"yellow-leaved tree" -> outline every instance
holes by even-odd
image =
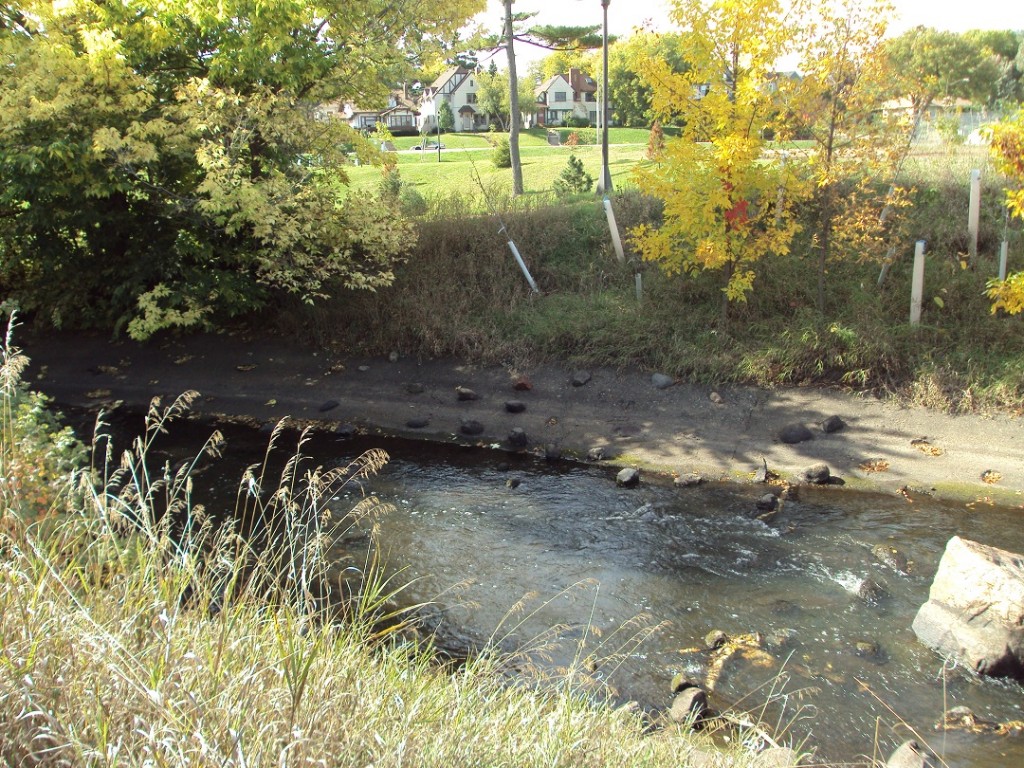
[[[1017,187],[1007,189],[1007,205],[1011,215],[1024,219],[1024,110],[1020,110],[1013,118],[1005,120],[992,128],[992,152],[1002,172],[1006,174],[1012,182],[1016,182]],[[994,279],[989,281],[987,288],[987,294],[993,301],[992,309],[993,313],[1001,309],[1011,314],[1021,313],[1024,309],[1024,270],[1007,276],[1005,280]]]
[[[807,210],[813,214],[817,272],[817,307],[820,313],[825,309],[827,272],[833,259],[882,259],[897,210],[907,203],[906,192],[896,184],[899,166],[909,147],[910,125],[903,117],[886,114],[882,107],[891,89],[891,62],[883,45],[888,21],[893,9],[889,0],[817,0],[800,27],[797,47],[801,52],[799,81],[783,92],[786,100],[785,118],[779,126],[779,138],[797,138],[810,142],[806,149],[794,150],[791,156],[806,180]]]
[[[635,174],[640,188],[664,201],[664,216],[660,227],[642,225],[631,232],[632,241],[644,259],[656,263],[669,274],[719,271],[722,276],[722,323],[727,322],[730,302],[743,301],[753,289],[756,263],[770,254],[787,254],[798,225],[793,210],[795,195],[779,192],[797,185],[790,167],[767,154],[766,131],[778,113],[778,81],[774,64],[788,51],[796,30],[779,0],[675,0],[670,15],[682,30],[683,66],[672,68],[665,61],[651,60],[644,63],[644,76],[654,87],[652,110],[661,122],[684,124],[681,136],[668,142],[658,163],[642,166]]]

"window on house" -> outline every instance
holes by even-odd
[[[567,96],[566,92],[559,91],[554,93],[554,102],[567,102]]]
[[[549,124],[558,124],[558,119],[559,113],[554,110],[547,110],[546,122]]]
[[[596,102],[596,98],[594,93],[590,92],[589,92],[585,94],[585,101],[593,103],[594,102]]]
[[[597,124],[597,114],[598,114],[596,110],[591,110],[588,114],[588,118],[592,126]]]
[[[477,104],[477,93],[467,93],[466,100],[468,104]]]

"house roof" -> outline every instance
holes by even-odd
[[[450,79],[458,74],[469,75],[471,70],[458,66],[454,66],[442,73],[429,87],[430,90],[436,91],[441,89]]]
[[[598,89],[597,83],[593,78],[577,69],[571,68],[567,79],[568,79],[574,91],[585,93],[589,92],[596,93]]]
[[[567,76],[563,74],[559,74],[553,76],[546,81],[545,81],[535,89],[535,93],[539,95],[539,94],[547,92],[551,88],[559,81],[565,85],[570,86]]]

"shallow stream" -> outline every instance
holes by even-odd
[[[754,710],[792,741],[807,739],[824,762],[850,762],[890,751],[914,729],[952,767],[1018,768],[1024,764],[1024,738],[935,731],[934,724],[953,706],[968,706],[980,718],[999,722],[1024,719],[1024,687],[985,679],[948,665],[917,642],[909,626],[924,600],[946,542],[953,534],[1024,553],[1024,510],[849,492],[839,488],[801,488],[770,523],[756,519],[756,503],[765,486],[708,484],[686,489],[648,477],[635,490],[615,487],[615,469],[546,461],[499,451],[365,438],[344,441],[320,435],[305,450],[327,467],[349,460],[366,447],[385,447],[392,460],[379,475],[335,501],[342,512],[362,493],[373,493],[396,508],[381,521],[381,545],[388,562],[409,585],[403,595],[412,602],[433,601],[442,639],[468,648],[494,639],[506,649],[532,647],[522,668],[557,669],[581,659],[585,677],[619,701],[635,701],[646,710],[662,711],[671,703],[671,680],[678,672],[705,686],[713,676],[712,707]],[[266,437],[229,427],[228,457],[202,476],[233,491],[242,467],[260,456]],[[706,651],[704,638],[712,630],[751,638],[731,655]],[[897,548],[909,561],[906,574],[880,562],[871,550],[878,545]],[[644,627],[659,627],[638,646],[631,642]]]

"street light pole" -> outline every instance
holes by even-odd
[[[602,175],[598,185],[598,194],[609,194],[613,191],[609,165],[608,127],[608,8],[610,0],[601,0],[603,11],[603,79],[601,104],[602,144]]]

